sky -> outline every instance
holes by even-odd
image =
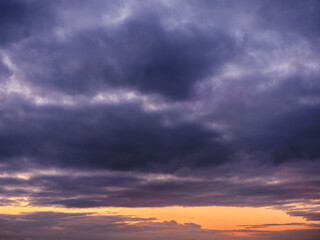
[[[81,240],[85,239],[106,240],[320,240],[320,1],[316,0],[113,0],[0,0],[0,240]]]

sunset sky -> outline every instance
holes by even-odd
[[[0,0],[0,240],[288,240],[320,240],[320,0],[20,0]]]

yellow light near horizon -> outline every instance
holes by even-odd
[[[230,230],[239,229],[243,229],[242,225],[270,224],[271,223],[283,224],[290,223],[306,223],[306,220],[301,217],[291,217],[283,211],[269,208],[237,207],[219,207],[216,206],[212,207],[174,207],[152,208],[136,208],[130,209],[124,208],[114,209],[120,214],[130,214],[138,216],[150,217],[154,217],[161,221],[175,220],[180,223],[191,223],[199,224],[204,229]]]
[[[242,229],[246,228],[243,225],[277,224],[298,223],[306,223],[307,221],[301,217],[294,217],[290,216],[283,211],[264,207],[257,208],[249,207],[179,207],[181,206],[169,207],[141,208],[117,208],[113,207],[109,208],[91,208],[81,209],[75,208],[45,207],[21,206],[2,206],[0,209],[0,213],[5,214],[10,214],[29,213],[41,211],[49,211],[71,213],[93,213],[99,215],[124,215],[145,218],[155,218],[158,222],[174,220],[181,224],[186,223],[191,223],[199,224],[204,229],[229,230]],[[263,229],[279,231],[282,230],[308,228],[305,226],[287,226],[271,226]]]

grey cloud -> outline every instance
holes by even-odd
[[[0,83],[2,83],[8,80],[8,79],[12,73],[12,72],[5,62],[4,63],[3,59],[0,59]]]
[[[2,118],[3,129],[1,131],[0,140],[1,144],[0,151],[1,159],[5,163],[10,159],[27,159],[42,166],[60,166],[82,168],[98,168],[124,170],[150,170],[158,172],[172,171],[186,167],[202,167],[221,164],[228,161],[231,151],[219,141],[219,132],[209,131],[200,125],[187,123],[183,123],[173,126],[165,126],[159,114],[145,113],[137,104],[102,106],[104,105],[89,105],[81,108],[37,107],[26,104],[15,110],[9,110]]]
[[[318,212],[314,212],[298,211],[288,211],[289,215],[294,216],[301,216],[308,220],[309,221],[320,221],[320,213]]]
[[[291,76],[274,76],[250,74],[236,79],[226,79],[222,82],[220,87],[213,90],[216,95],[210,96],[204,100],[203,109],[206,113],[203,118],[202,121],[225,126],[222,135],[231,136],[229,144],[234,147],[236,152],[244,152],[248,155],[252,155],[252,159],[260,159],[260,161],[272,161],[277,164],[287,161],[292,161],[319,160],[319,152],[320,140],[318,121],[319,109],[318,96],[320,91],[317,73],[304,73],[302,70],[301,73],[295,73]],[[210,102],[214,102],[211,109],[207,107]],[[274,82],[274,85],[268,86],[268,82]],[[262,87],[265,83],[265,89]]]
[[[0,179],[1,204],[10,204],[9,198],[28,196],[34,205],[61,205],[69,207],[130,206],[167,206],[172,205],[195,206],[219,205],[224,206],[282,206],[288,203],[308,203],[319,199],[319,179],[318,174],[320,154],[319,108],[320,104],[318,28],[319,24],[318,2],[311,1],[177,1],[170,3],[166,1],[135,2],[69,1],[8,1],[0,3],[1,58],[0,67],[0,170],[7,174],[52,168],[73,171],[73,176],[35,176],[24,180],[6,177]],[[96,94],[106,93],[110,98],[116,91],[133,92],[142,100],[137,101],[129,97],[118,99],[112,103],[93,101]],[[131,176],[95,177],[77,176],[76,171],[117,171]],[[178,179],[145,182],[144,174],[171,173]],[[318,219],[317,213],[302,213],[295,209],[286,209],[290,214],[304,217],[309,220]],[[36,186],[42,190],[36,193],[29,189]],[[149,111],[143,106],[149,103],[154,109]],[[125,17],[118,19],[123,9]]]
[[[312,41],[319,36],[320,19],[318,12],[320,8],[319,2],[315,0],[309,0],[305,2],[297,1],[279,0],[281,1],[265,1],[261,6],[260,12],[262,17],[263,24],[271,30],[275,29],[284,33],[282,34],[297,34],[306,38]],[[294,38],[291,40],[294,41]]]
[[[51,30],[57,20],[53,14],[53,10],[54,6],[52,1],[48,1],[45,3],[41,1],[35,1],[21,0],[19,1],[14,0],[10,1],[1,1],[0,6],[0,33],[1,37],[0,44],[5,46],[20,40],[36,35],[46,32],[49,27]]]
[[[221,29],[209,31],[201,29],[197,25],[189,24],[182,29],[169,30],[163,25],[161,13],[154,12],[148,13],[140,11],[115,27],[110,28],[102,26],[82,30],[74,33],[64,41],[57,40],[55,36],[50,33],[42,38],[22,44],[12,49],[12,59],[22,72],[26,81],[43,90],[64,92],[70,94],[93,94],[102,88],[121,87],[135,89],[145,93],[157,93],[174,100],[182,100],[190,98],[194,95],[193,87],[195,83],[217,72],[224,63],[238,55],[239,51],[236,41],[230,34]]]
[[[170,175],[128,172],[114,172],[98,173],[87,171],[85,175],[73,169],[70,173],[65,173],[61,170],[56,170],[60,175],[42,174],[44,175],[34,173],[27,179],[4,178],[0,180],[8,186],[0,189],[3,197],[18,197],[27,196],[30,205],[43,206],[48,206],[52,205],[73,208],[102,207],[152,207],[175,206],[232,206],[247,207],[276,206],[289,214],[302,210],[285,207],[289,204],[297,204],[302,203],[317,206],[312,201],[319,199],[319,177],[315,175],[305,176],[309,173],[295,172],[295,168],[289,168],[289,166],[275,167],[268,168],[264,166],[259,168],[255,167],[250,170],[238,169],[223,170],[223,167],[204,170],[190,178],[190,173]],[[316,211],[307,209],[304,216]]]
[[[311,229],[309,230],[295,230],[281,231],[269,232],[265,234],[264,233],[265,238],[276,239],[295,240],[305,239],[308,240],[317,240],[319,237],[320,232],[319,229]]]

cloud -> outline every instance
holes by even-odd
[[[320,7],[320,6],[318,1],[310,0],[304,3],[297,1],[291,1],[284,0],[280,1],[266,1],[262,4],[260,12],[264,25],[271,30],[283,31],[288,34],[294,34],[300,36],[304,36],[312,41],[319,36],[319,25],[320,21],[319,16],[317,13]]]
[[[13,239],[27,238],[36,239],[81,239],[85,238],[104,239],[106,238],[115,240],[118,239],[125,239],[130,234],[132,239],[161,239],[165,238],[172,239],[184,239],[188,236],[197,236],[207,240],[216,234],[201,230],[200,226],[192,223],[179,224],[175,221],[159,222],[154,222],[153,219],[148,219],[117,215],[113,216],[101,216],[86,214],[79,214],[52,212],[36,212],[34,213],[15,215],[1,215],[0,218],[1,225],[0,230],[1,237]]]
[[[280,238],[286,240],[290,240],[301,239],[302,235],[305,239],[312,240],[316,240],[319,233],[319,229],[311,229],[280,231],[234,230],[219,231],[202,229],[199,225],[192,223],[179,224],[175,220],[162,222],[154,221],[157,219],[140,218],[129,216],[113,215],[103,216],[95,215],[88,213],[71,213],[49,212],[36,212],[34,213],[27,213],[16,215],[0,215],[0,233],[2,238],[19,239],[23,238],[40,239],[81,239],[86,238],[103,239],[107,238],[112,240],[125,239],[130,235],[132,239],[150,239],[154,240],[167,239],[193,239],[208,240],[213,238],[218,239],[248,240],[255,239],[271,239]],[[236,233],[243,233],[238,237]]]
[[[315,240],[318,238],[319,234],[319,229],[309,229],[307,230],[292,230],[284,231],[270,232],[266,234],[266,237],[268,237],[271,239],[276,239],[276,238],[292,240],[298,240],[302,238],[305,239],[311,240]]]
[[[172,100],[183,100],[194,96],[194,85],[199,81],[214,74],[227,61],[238,55],[239,51],[234,37],[222,29],[215,29],[211,32],[206,29],[202,29],[195,23],[186,24],[182,29],[171,29],[164,23],[167,13],[163,10],[157,11],[143,8],[136,11],[115,26],[98,25],[70,32],[63,39],[54,31],[50,31],[41,37],[37,37],[10,49],[11,57],[24,76],[24,81],[36,87],[41,91],[56,91],[71,94],[93,94],[102,88],[118,87],[134,89],[146,94],[153,93],[160,94]],[[60,26],[60,31],[64,31],[69,23],[65,23]]]
[[[60,205],[68,207],[136,206],[206,206],[210,205],[229,206],[274,206],[283,207],[289,204],[308,203],[319,199],[319,153],[320,84],[318,13],[319,3],[311,0],[304,3],[293,1],[175,1],[122,2],[106,1],[71,1],[67,3],[60,1],[13,1],[0,3],[0,32],[3,37],[0,41],[0,168],[2,172],[0,190],[2,197],[0,204],[14,204],[27,195],[32,205]],[[317,213],[302,213],[296,209],[286,209],[293,216],[304,216],[307,220],[318,219]],[[36,174],[47,169],[54,169],[54,173]],[[107,176],[94,175],[100,171]]]
[[[57,20],[53,15],[53,11],[54,5],[50,2],[44,3],[40,1],[29,1],[25,0],[19,1],[14,0],[12,1],[5,1],[0,3],[0,33],[2,37],[0,41],[0,45],[5,46],[21,40],[35,35],[39,35],[47,30],[52,28]]]
[[[84,169],[80,171],[76,169],[63,170],[59,168],[55,169],[35,169],[29,172],[10,173],[11,177],[1,177],[2,186],[0,190],[2,196],[7,199],[17,199],[14,201],[34,206],[61,206],[69,208],[110,207],[154,207],[177,206],[228,206],[251,207],[275,207],[284,211],[293,216],[295,212],[300,216],[304,216],[302,210],[293,208],[298,205],[309,205],[314,207],[310,209],[304,209],[306,218],[316,213],[314,208],[317,206],[319,197],[319,177],[308,170],[310,166],[305,167],[304,171],[296,172],[296,166],[287,166],[278,167],[255,167],[243,169],[233,166],[224,166],[214,167],[195,172],[191,170],[192,175],[189,171],[171,174],[143,172],[101,171]],[[28,198],[27,202],[22,197]],[[313,165],[316,170],[318,167]]]
[[[32,162],[42,166],[113,169],[118,170],[152,170],[158,172],[171,171],[185,167],[204,167],[208,165],[218,165],[228,160],[230,154],[227,147],[219,141],[219,132],[209,131],[200,125],[189,123],[183,123],[171,126],[166,126],[158,114],[146,113],[135,104],[105,105],[89,105],[78,108],[37,107],[26,104],[14,109],[9,108],[2,120],[3,127],[0,138],[1,145],[0,154],[2,160],[25,158]]]

